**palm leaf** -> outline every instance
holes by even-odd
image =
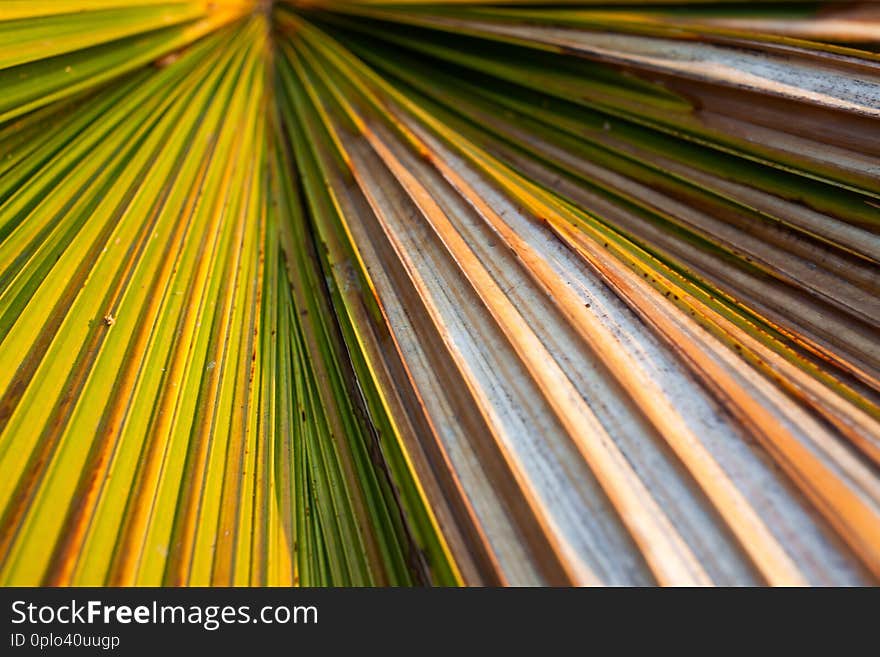
[[[880,88],[878,15],[863,7],[817,3],[282,2],[157,0],[6,1],[0,9],[0,478],[0,582],[7,584],[329,585],[480,584],[865,584],[880,576],[880,240]]]

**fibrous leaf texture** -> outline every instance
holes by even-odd
[[[880,14],[872,3],[594,2],[140,0],[7,0],[0,4],[0,585],[865,585],[880,578]]]

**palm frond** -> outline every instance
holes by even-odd
[[[0,581],[9,584],[413,584],[864,584],[880,576],[880,62],[880,17],[866,7],[820,3],[616,2],[307,2],[68,0],[6,3],[0,10],[0,518]]]

